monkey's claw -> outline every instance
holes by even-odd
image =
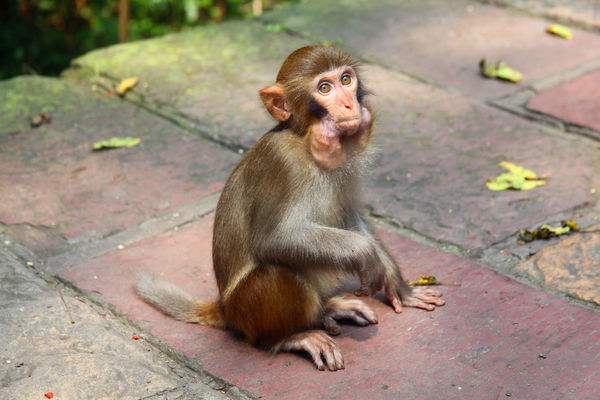
[[[308,353],[319,370],[323,371],[327,368],[331,371],[335,371],[344,369],[344,361],[340,349],[332,338],[324,332],[315,330],[303,332],[292,336],[283,343],[280,348],[289,351],[304,351]]]

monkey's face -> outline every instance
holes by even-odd
[[[368,112],[360,103],[358,97],[358,78],[353,68],[349,66],[343,66],[322,73],[313,78],[310,87],[310,96],[315,104],[311,104],[310,111],[314,116],[320,119],[323,124],[323,135],[329,137],[345,135],[352,135],[357,132]]]

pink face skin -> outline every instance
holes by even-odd
[[[325,137],[335,137],[355,134],[360,129],[361,125],[366,126],[370,119],[370,114],[366,108],[360,106],[357,98],[358,80],[355,72],[351,66],[344,66],[326,72],[314,77],[312,94],[314,99],[323,107],[327,110],[328,114],[321,122],[321,134]]]

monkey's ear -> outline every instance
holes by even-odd
[[[276,85],[262,88],[259,92],[260,97],[265,107],[272,117],[279,121],[288,121],[290,114],[285,98],[285,92],[282,86]]]

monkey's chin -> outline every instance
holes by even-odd
[[[358,130],[361,124],[361,118],[354,118],[356,119],[347,120],[336,123],[336,129],[340,136],[350,136],[355,134]]]

